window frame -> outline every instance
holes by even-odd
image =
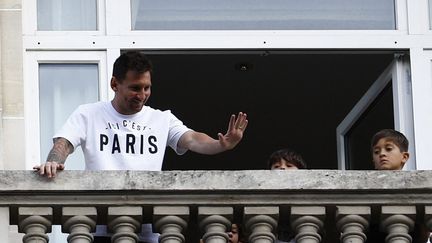
[[[31,66],[39,59],[54,62],[69,61],[74,62],[82,59],[91,52],[104,53],[99,61],[100,85],[108,84],[108,78],[111,74],[113,61],[120,55],[120,51],[133,49],[165,51],[176,50],[208,50],[227,49],[246,50],[253,49],[294,51],[299,50],[348,50],[353,49],[366,51],[385,49],[410,51],[413,80],[425,80],[425,76],[432,81],[432,75],[425,63],[429,63],[432,59],[428,59],[432,49],[431,39],[432,35],[429,20],[428,0],[395,0],[396,30],[295,30],[273,31],[264,30],[252,31],[131,31],[131,19],[130,0],[97,0],[98,31],[37,31],[37,0],[22,1],[22,10],[24,73],[26,149],[26,165],[29,169],[41,157],[34,150],[39,150],[39,117],[33,114],[36,109],[38,115],[38,94],[31,94],[31,86],[38,71]],[[413,82],[413,87],[415,138],[417,143],[421,144],[430,140],[427,136],[432,137],[432,128],[428,127],[421,119],[431,117],[423,113],[431,110],[420,102],[427,101],[432,104],[432,91],[425,89],[426,84]],[[423,145],[416,148],[417,160],[424,163],[429,159],[425,157],[430,152]],[[112,98],[113,94],[107,85],[105,89],[100,89],[100,95],[104,94],[105,98],[100,100],[107,100]],[[36,139],[27,135],[38,132]],[[75,58],[70,57],[71,53],[79,53]],[[416,168],[425,168],[429,165],[421,165]],[[35,127],[33,120],[38,122]]]
[[[346,168],[346,136],[356,123],[379,96],[389,83],[392,82],[394,129],[403,132],[410,142],[409,152],[411,157],[404,168],[406,170],[416,170],[416,148],[414,136],[413,104],[412,99],[413,95],[412,90],[411,74],[409,58],[404,53],[400,54],[395,54],[395,58],[370,87],[346,116],[336,129],[337,150],[338,164],[338,169],[345,170]]]
[[[105,3],[107,1],[100,0],[96,0],[96,22],[97,30],[85,31],[87,30],[77,31],[54,31],[56,30],[48,31],[42,31],[37,29],[38,24],[37,23],[37,0],[27,0],[22,2],[22,6],[23,15],[22,13],[23,25],[23,35],[44,35],[48,36],[63,35],[69,36],[74,35],[87,35],[92,36],[99,35],[103,35],[106,33],[105,12],[106,12]]]
[[[99,75],[98,86],[99,90],[98,99],[104,101],[108,100],[110,95],[108,89],[109,85],[107,81],[107,61],[105,52],[97,51],[80,51],[70,52],[66,51],[40,52],[39,51],[33,52],[28,51],[25,56],[24,63],[24,89],[24,121],[26,153],[25,160],[25,169],[31,169],[35,165],[42,162],[40,160],[41,156],[40,151],[40,127],[39,104],[39,64],[45,63],[50,64],[98,64],[98,74]]]
[[[421,47],[412,47],[410,51],[411,73],[413,98],[412,101],[414,125],[413,127],[416,144],[416,168],[419,170],[432,170],[432,163],[430,163],[430,142],[432,135],[432,88],[432,48],[428,49],[425,49]]]
[[[339,35],[343,34],[354,35],[373,35],[377,34],[396,35],[406,34],[408,29],[407,14],[407,0],[394,0],[395,8],[395,18],[396,30],[270,30],[222,30],[218,31],[214,30],[132,30],[131,1],[127,0],[128,1],[113,1],[108,3],[106,7],[107,9],[107,26],[115,26],[115,28],[107,28],[107,34],[115,34],[131,36],[136,36],[145,35],[150,36],[162,34],[161,37],[174,35],[189,36],[194,36],[198,33],[205,33],[213,36],[220,37],[232,35],[233,33],[237,34],[241,33],[248,34],[250,33],[267,35],[272,34],[277,34],[297,36],[300,35]],[[113,13],[117,11],[122,16],[126,16],[123,18],[118,20],[108,15],[108,13]]]

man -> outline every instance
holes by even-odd
[[[101,102],[83,105],[77,108],[54,137],[54,144],[45,163],[34,167],[40,175],[52,178],[56,176],[58,171],[65,168],[64,164],[69,154],[73,152],[77,146],[82,146],[87,170],[150,170],[157,171],[161,170],[166,145],[174,149],[178,154],[182,154],[189,150],[204,154],[215,154],[234,148],[240,141],[248,123],[245,113],[240,112],[237,117],[231,116],[226,134],[219,133],[217,141],[206,134],[194,131],[188,128],[169,111],[162,111],[151,108],[145,105],[151,94],[151,79],[152,65],[146,57],[138,52],[128,52],[120,56],[114,63],[113,74],[110,85],[115,94],[114,99],[110,102]],[[151,225],[143,225],[140,242],[157,242],[157,235],[151,234]],[[97,226],[94,242],[111,242],[104,226]]]
[[[194,131],[188,128],[169,111],[162,111],[151,108],[145,105],[151,94],[151,79],[152,65],[144,55],[138,52],[128,52],[121,55],[114,63],[113,74],[110,85],[115,94],[114,99],[110,102],[101,102],[83,105],[74,111],[60,131],[54,137],[54,144],[47,158],[46,162],[34,167],[41,175],[50,178],[55,177],[58,171],[65,169],[64,164],[69,154],[78,146],[82,146],[87,170],[161,170],[166,144],[174,149],[178,154],[182,154],[189,150],[203,154],[215,154],[234,148],[241,140],[248,123],[245,113],[240,112],[237,117],[233,115],[231,116],[226,134],[218,133],[218,139],[214,139],[204,133]]]

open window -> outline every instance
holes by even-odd
[[[370,87],[344,119],[337,128],[338,155],[339,169],[373,169],[373,165],[371,161],[370,142],[371,138],[377,131],[387,128],[392,128],[404,133],[410,142],[410,158],[404,169],[415,169],[414,136],[412,114],[412,98],[409,59],[404,55],[396,54],[395,58]],[[369,150],[369,154],[364,152]]]
[[[394,60],[394,51],[372,51],[368,52],[344,51],[302,51],[276,50],[208,51],[144,51],[154,63],[152,94],[148,105],[162,110],[169,109],[188,126],[195,130],[204,132],[215,137],[218,132],[225,132],[230,115],[242,110],[248,114],[250,122],[243,141],[234,150],[214,156],[201,155],[190,152],[182,156],[178,156],[168,148],[164,163],[164,170],[229,169],[266,169],[266,161],[270,153],[280,148],[291,147],[303,155],[310,169],[338,169],[337,143],[335,137],[336,129],[362,97]],[[396,111],[390,110],[388,117],[398,116]],[[362,153],[370,157],[369,146]],[[394,93],[393,87],[390,91],[392,97]],[[389,126],[394,126],[390,120]],[[363,163],[370,163],[369,159]]]

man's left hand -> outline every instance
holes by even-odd
[[[246,113],[240,112],[239,113],[237,117],[235,115],[231,115],[228,127],[228,129],[225,135],[221,134],[223,133],[218,133],[218,136],[220,144],[225,150],[229,150],[233,148],[239,143],[243,136],[244,131],[245,131],[248,124],[247,116]]]

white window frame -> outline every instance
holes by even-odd
[[[428,161],[429,148],[425,148],[424,141],[428,141],[426,136],[432,137],[432,128],[420,119],[432,120],[430,108],[421,103],[427,100],[431,105],[432,94],[424,80],[425,76],[432,80],[428,65],[431,60],[428,56],[430,52],[423,50],[427,48],[432,49],[432,33],[429,22],[428,0],[395,0],[396,30],[298,30],[270,31],[266,30],[228,31],[131,31],[131,19],[130,0],[97,0],[98,31],[37,31],[37,0],[24,0],[22,4],[24,67],[25,110],[30,110],[25,113],[26,117],[25,125],[27,138],[26,143],[28,154],[26,158],[26,165],[40,159],[34,150],[39,150],[39,126],[31,123],[39,122],[39,116],[35,117],[35,106],[38,114],[38,97],[32,91],[32,83],[38,71],[34,66],[38,59],[58,63],[64,61],[74,62],[85,58],[93,52],[106,54],[94,59],[99,61],[100,85],[108,85],[108,79],[111,75],[113,62],[120,54],[120,50],[138,49],[143,50],[159,50],[163,51],[176,50],[250,50],[270,50],[274,49],[295,50],[347,50],[351,49],[362,50],[378,50],[382,49],[403,50],[410,50],[411,60],[411,68],[413,80],[421,79],[421,82],[413,82],[414,118],[416,144],[421,144],[416,147],[417,161]],[[108,86],[100,90],[100,95],[106,95],[101,100],[112,99],[113,93]],[[36,138],[28,137],[36,132]]]
[[[250,32],[257,33],[278,33],[291,35],[306,34],[340,34],[345,33],[359,35],[381,33],[392,34],[397,33],[399,34],[407,32],[407,0],[394,0],[395,8],[395,20],[396,30],[274,30],[268,31],[264,30],[246,31],[232,30],[217,31],[211,30],[207,31],[199,30],[189,30],[185,31],[181,30],[170,31],[164,30],[132,30],[131,1],[129,0],[108,0],[107,5],[107,9],[113,11],[107,11],[113,13],[117,10],[125,18],[121,19],[115,18],[107,15],[107,26],[116,26],[115,31],[119,31],[112,34],[131,35],[139,35],[146,34],[150,35],[157,34],[162,32],[166,34],[170,33],[177,34],[182,33],[186,35],[193,35],[198,32],[201,33],[217,34],[219,33],[223,35],[242,32],[246,33]],[[106,32],[109,34],[115,29],[111,29]]]
[[[25,142],[26,148],[25,169],[31,169],[35,165],[40,163],[41,154],[40,153],[40,127],[39,104],[39,64],[43,63],[64,64],[72,63],[87,64],[98,64],[98,74],[99,78],[98,83],[99,93],[98,100],[106,101],[109,97],[109,85],[107,77],[107,63],[106,52],[100,51],[77,51],[73,52],[65,51],[27,51],[24,56],[24,106]]]
[[[105,14],[106,11],[105,6],[105,0],[96,0],[96,4],[97,18],[96,17],[97,25],[97,30],[91,31],[39,31],[37,28],[37,0],[26,0],[22,2],[23,35],[26,36],[35,36],[33,35],[50,36],[60,35],[67,36],[73,36],[86,35],[90,36],[101,35],[105,35],[106,31]]]
[[[405,55],[401,54],[396,56],[395,60],[387,67],[356,104],[344,119],[338,126],[336,130],[338,164],[338,168],[342,170],[346,170],[346,165],[345,136],[384,89],[388,85],[391,80],[392,84],[393,102],[394,118],[394,125],[395,129],[401,132],[407,137],[410,142],[409,150],[410,154],[410,157],[404,168],[406,170],[416,170],[416,153],[414,135],[414,130],[412,94],[412,84],[411,80],[409,59]]]
[[[131,31],[131,22],[130,0],[98,0],[98,8],[99,14],[98,21],[99,31],[95,34],[90,31],[36,31],[36,0],[25,0],[23,4],[24,48],[28,50],[104,50],[112,48],[116,48],[124,50],[129,49],[167,50],[172,49],[186,49],[190,50],[203,49],[335,49],[408,49],[420,41],[408,36],[408,20],[410,16],[418,14],[412,11],[412,2],[418,1],[404,0],[395,0],[396,30],[281,30],[205,31],[201,30],[193,31]]]
[[[416,142],[416,147],[417,169],[422,170],[428,170],[432,169],[432,164],[430,159],[431,155],[432,122],[432,45],[430,48],[425,50],[425,49],[419,47],[411,48],[410,51],[411,69],[413,101],[414,134]]]

